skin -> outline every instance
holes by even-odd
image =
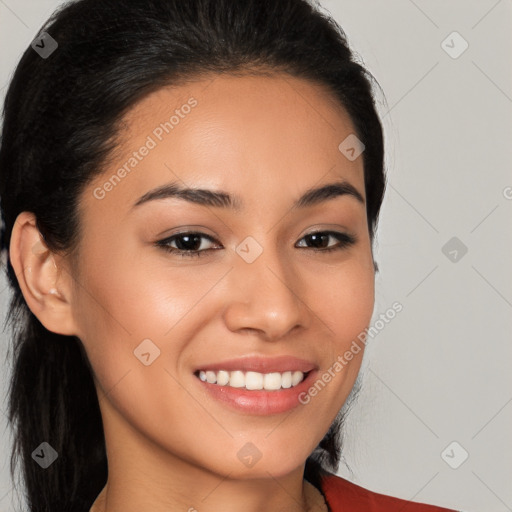
[[[193,372],[199,365],[247,355],[292,355],[315,362],[321,376],[370,323],[374,302],[374,270],[365,206],[350,195],[339,196],[302,209],[291,209],[292,203],[308,189],[344,178],[365,197],[362,156],[350,162],[337,148],[355,130],[349,117],[331,95],[318,85],[286,75],[206,77],[179,87],[161,89],[146,97],[127,114],[117,153],[103,173],[83,191],[80,203],[82,234],[77,261],[50,251],[40,241],[33,214],[25,211],[17,218],[9,254],[29,308],[50,331],[80,337],[92,366],[104,424],[109,470],[105,500],[98,503],[100,512],[119,512],[184,510],[215,511],[306,510],[303,491],[304,462],[328,430],[354,385],[363,355],[363,349],[308,403],[285,413],[263,416],[244,414],[210,398]],[[176,198],[154,200],[132,209],[132,205],[147,191],[174,180],[187,186],[222,190],[240,196],[244,207],[238,212],[223,207],[206,207]],[[149,134],[192,97],[199,103],[101,200],[92,194],[145,143]],[[189,227],[215,238],[214,243],[202,238],[201,248],[222,247],[198,257],[179,257],[153,244]],[[306,234],[327,229],[355,235],[356,243],[336,251],[322,252],[304,238]],[[146,367],[134,355],[135,348],[147,337],[160,349],[160,356]],[[260,256],[249,265],[234,249],[249,235],[264,249]],[[256,446],[263,456],[253,467],[245,467],[236,454],[248,442]],[[339,241],[331,236],[324,245],[335,246]]]

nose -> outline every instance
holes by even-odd
[[[225,323],[232,332],[256,331],[264,340],[271,341],[283,338],[293,330],[308,327],[311,313],[305,294],[307,287],[300,275],[294,268],[274,251],[267,248],[262,253],[254,262],[248,263],[237,256],[235,267],[229,274],[228,293],[229,299],[223,314]]]

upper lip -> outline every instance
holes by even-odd
[[[291,356],[285,356],[273,357],[251,356],[226,360],[219,362],[206,364],[198,367],[196,371],[202,370],[207,371],[221,371],[219,370],[233,371],[237,370],[244,371],[252,371],[262,373],[266,373],[277,372],[282,373],[288,371],[300,371],[306,373],[317,368],[315,364],[306,360]]]

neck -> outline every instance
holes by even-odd
[[[145,483],[134,487],[129,491],[127,486],[117,484],[110,478],[89,512],[116,512],[122,510],[126,512],[150,508],[155,512],[162,510],[185,510],[189,512],[221,510],[228,512],[239,510],[250,511],[273,510],[284,510],[296,512],[322,512],[327,509],[320,493],[308,482],[301,480],[298,490],[293,487],[284,487],[285,483],[283,479],[244,481],[233,481],[227,478],[218,482],[216,486],[209,489],[204,489],[196,494],[198,486],[192,488],[173,484],[162,490],[158,496],[151,494],[150,486]]]
[[[303,512],[311,510],[323,510],[321,494],[303,480],[304,464],[283,475],[273,476],[271,471],[264,471],[255,466],[253,475],[235,476],[228,471],[223,475],[221,466],[217,472],[207,469],[193,462],[193,457],[182,458],[163,449],[122,423],[113,424],[108,421],[105,431],[108,465],[108,481],[91,512],[138,512],[143,509],[158,512],[174,510],[209,512],[240,512],[259,512],[263,510],[285,510],[289,512]],[[310,503],[321,503],[313,508]]]

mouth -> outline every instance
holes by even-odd
[[[306,372],[298,371],[274,372],[265,374],[251,371],[231,370],[230,372],[222,370],[216,371],[207,371],[199,370],[195,375],[195,380],[204,391],[220,405],[234,411],[247,415],[255,415],[262,416],[279,414],[290,411],[306,404],[301,397],[307,394],[318,374],[317,369]],[[227,377],[228,381],[224,384]]]
[[[243,389],[250,391],[256,391],[260,390],[271,391],[278,391],[282,389],[289,389],[297,386],[306,379],[311,371],[304,372],[299,370],[263,373],[253,371],[231,370],[233,371],[223,370],[216,371],[212,370],[198,370],[193,374],[203,382],[220,386]]]
[[[265,357],[259,354],[254,354],[242,357],[211,363],[201,363],[197,365],[193,373],[198,386],[219,404],[231,410],[252,415],[271,415],[286,412],[298,407],[302,404],[301,397],[306,394],[318,373],[319,368],[316,363],[288,355]]]

